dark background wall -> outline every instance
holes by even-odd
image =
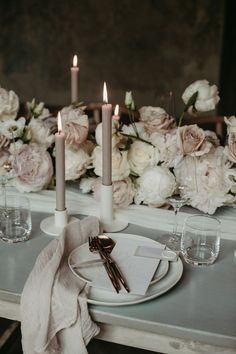
[[[70,102],[70,70],[73,54],[78,54],[80,70],[80,99],[86,102],[101,102],[103,81],[107,80],[110,102],[122,104],[125,90],[133,90],[137,105],[157,105],[159,96],[174,91],[180,110],[182,103],[180,97],[186,86],[198,79],[207,79],[212,83],[220,84],[221,55],[223,43],[225,0],[141,0],[49,0],[45,1],[35,0],[0,0],[0,86],[14,90],[20,97],[21,101],[29,100],[34,97],[51,105],[63,105]]]

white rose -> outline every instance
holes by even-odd
[[[16,175],[15,183],[15,187],[21,192],[36,192],[41,190],[47,187],[50,182],[53,175],[53,167],[51,158],[48,152],[43,148],[36,144],[33,143],[28,145],[23,145],[18,152],[17,157],[13,162],[13,169]]]
[[[234,133],[236,133],[236,116],[230,116],[229,118],[225,117],[224,116],[224,120],[227,126],[227,134]]]
[[[84,148],[73,148],[73,147],[66,144],[65,151],[65,179],[68,180],[75,180],[82,176],[90,166],[91,164],[91,157],[82,149]]]
[[[54,134],[51,134],[51,130],[46,121],[41,120],[38,118],[32,118],[28,126],[30,131],[31,141],[36,143],[46,148],[46,149],[50,147],[53,143],[55,139]]]
[[[146,168],[141,177],[137,178],[137,184],[138,188],[135,197],[135,203],[138,204],[144,203],[150,206],[157,207],[163,205],[165,202],[166,198],[172,195],[175,189],[176,184],[174,175],[170,171],[168,168],[161,166],[152,167]]]
[[[120,123],[116,120],[112,119],[112,148],[116,147],[120,142],[123,138],[118,132],[119,124]],[[102,146],[102,123],[99,123],[96,128],[95,133],[95,138],[98,145]]]
[[[216,85],[214,85],[210,86],[208,81],[206,80],[197,80],[186,88],[182,96],[182,98],[185,104],[187,104],[190,98],[197,92],[199,92],[198,93],[195,104],[189,108],[189,113],[194,113],[194,109],[195,109],[200,112],[205,112],[209,111],[214,110],[216,105],[219,101],[220,99],[218,95],[218,89]]]
[[[0,88],[0,121],[4,121],[10,119],[14,119],[16,118],[19,107],[19,99],[17,95],[16,95],[14,91],[8,91],[2,88]]]
[[[17,120],[11,119],[1,122],[0,129],[0,133],[9,139],[14,139],[22,136],[25,125],[25,119],[26,118],[22,117]]]
[[[130,172],[130,169],[129,164],[127,158],[127,151],[120,151],[116,148],[112,150],[112,181],[115,181],[124,179],[129,176]],[[102,177],[102,149],[99,145],[94,149],[93,153],[92,158],[93,156],[93,161],[94,171],[96,175]]]
[[[163,166],[170,167],[174,167],[179,163],[182,158],[182,154],[177,146],[176,135],[176,128],[169,133],[164,134],[156,132],[150,135],[150,140],[152,144],[158,148],[160,155],[160,162],[161,160]]]
[[[132,143],[128,152],[128,159],[130,166],[131,172],[139,176],[143,173],[144,169],[149,166],[155,166],[159,162],[160,158],[158,149],[151,145],[138,140],[137,140]]]
[[[150,141],[149,136],[149,135],[145,129],[145,126],[143,122],[135,122],[135,125],[140,138],[141,138],[147,141]],[[132,124],[128,124],[130,125],[123,125],[122,130],[123,133],[127,135],[136,136],[136,131],[134,129]]]

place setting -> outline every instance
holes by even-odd
[[[73,250],[68,257],[68,264],[70,269],[74,276],[89,284],[88,303],[93,304],[107,306],[121,306],[141,303],[155,298],[171,289],[181,278],[183,271],[183,264],[181,260],[174,251],[167,249],[165,245],[143,236],[121,233],[106,233],[93,238],[89,238],[88,242]]]

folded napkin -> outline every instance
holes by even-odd
[[[79,220],[67,225],[59,238],[52,241],[44,248],[38,257],[34,267],[28,278],[23,290],[21,298],[21,315],[22,345],[24,354],[87,354],[86,346],[90,340],[92,338],[99,333],[99,327],[94,323],[90,317],[87,306],[87,297],[88,285],[76,277],[70,270],[68,266],[68,257],[71,251],[75,248],[86,242],[89,236],[95,236],[99,234],[99,220],[95,217],[88,217],[80,221]]]

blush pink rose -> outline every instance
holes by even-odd
[[[13,167],[14,171],[17,176],[15,180],[15,185],[17,189],[21,192],[36,192],[41,190],[47,187],[50,182],[53,175],[53,167],[51,158],[49,154],[45,149],[34,143],[27,145],[23,145],[20,149],[15,160],[13,162]]]

